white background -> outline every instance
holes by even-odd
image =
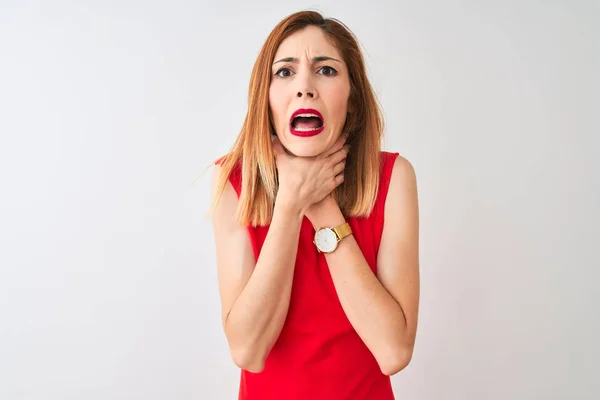
[[[0,10],[0,396],[1,400],[233,399],[237,396],[239,372],[230,359],[221,325],[213,239],[208,211],[210,172],[202,175],[206,166],[229,149],[244,120],[250,71],[263,41],[277,22],[292,12],[311,7],[341,20],[354,31],[364,47],[370,75],[388,119],[384,148],[407,156],[417,171],[420,192],[422,297],[418,337],[412,364],[392,379],[397,398],[422,400],[597,399],[600,395],[596,364],[600,356],[599,292],[600,196],[599,125],[600,4],[592,1],[441,1],[297,2],[265,1],[230,3],[174,0],[66,1],[0,1]]]

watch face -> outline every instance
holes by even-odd
[[[331,229],[327,228],[322,228],[317,231],[315,235],[315,243],[318,248],[321,252],[332,252],[337,246],[337,239],[335,233]]]

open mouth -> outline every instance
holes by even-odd
[[[311,109],[306,110],[304,109],[300,109],[295,112],[292,117],[290,123],[290,130],[292,134],[299,136],[312,136],[322,132],[324,128],[324,120],[321,114],[317,110]]]
[[[323,126],[323,122],[321,118],[307,114],[303,114],[295,117],[292,121],[292,128],[299,131],[306,131],[315,130]]]

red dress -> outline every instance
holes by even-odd
[[[390,378],[382,373],[374,357],[360,338],[345,315],[335,289],[324,254],[318,253],[313,241],[315,231],[309,220],[304,216],[301,228],[288,314],[279,337],[267,358],[264,370],[256,374],[242,369],[238,400],[394,400]],[[384,206],[392,170],[397,153],[381,152],[381,183],[373,213],[367,218],[347,218],[354,236],[370,268],[376,273],[376,262],[383,226]],[[248,228],[256,260],[260,252],[269,226]],[[241,187],[240,168],[230,174],[229,180],[239,197]]]

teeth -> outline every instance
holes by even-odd
[[[315,114],[298,114],[293,118],[302,117],[315,117],[320,119],[320,117],[319,117]]]
[[[308,132],[317,130],[321,128],[322,127],[319,127],[315,128],[292,128],[296,131],[303,132]]]

